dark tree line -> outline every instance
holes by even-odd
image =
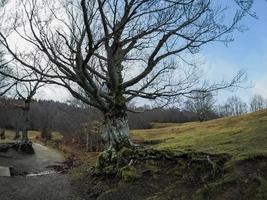
[[[37,101],[33,100],[30,107],[29,116],[30,121],[29,126],[29,130],[46,131],[50,132],[53,131],[59,131],[66,135],[73,137],[79,133],[82,124],[91,122],[95,120],[102,120],[100,113],[93,108],[83,108],[67,103],[62,103],[58,102],[41,100]],[[130,129],[138,129],[151,128],[151,123],[155,122],[166,123],[180,123],[199,120],[197,114],[187,111],[182,111],[176,108],[161,109],[157,109],[145,112],[141,112],[145,108],[141,107],[135,109],[137,113],[128,112],[129,118]],[[0,106],[0,128],[10,129],[16,131],[22,131],[24,124],[23,110],[14,107],[12,108],[4,106],[8,104],[19,105],[24,104],[23,100],[15,100],[3,98],[0,101],[2,106]]]
[[[198,117],[197,113],[192,112],[188,111],[184,111],[177,108],[166,108],[164,109],[158,109],[145,112],[141,113],[128,113],[129,115],[129,124],[131,129],[142,129],[151,128],[151,124],[154,123],[182,123],[194,121],[198,121]]]
[[[41,100],[37,101],[33,100],[29,112],[29,130],[48,131],[59,131],[66,134],[71,134],[75,135],[79,129],[79,125],[90,120],[91,112],[88,110],[79,108],[63,103],[56,102],[52,101],[43,101]],[[22,131],[24,126],[23,110],[19,109],[16,107],[4,106],[7,105],[15,105],[19,106],[24,104],[24,100],[20,100],[6,99],[2,98],[0,106],[0,127],[2,128]]]

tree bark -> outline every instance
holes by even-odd
[[[16,129],[15,136],[14,135],[14,140],[17,140],[20,136],[20,131],[17,127]]]
[[[28,132],[30,125],[30,112],[29,114],[30,108],[30,100],[26,100],[25,103],[25,107],[23,109],[23,113],[24,121],[22,133],[22,139],[18,147],[18,150],[26,153],[33,154],[34,152],[34,150],[32,146],[32,142],[29,140],[28,136]]]
[[[30,124],[29,112],[30,108],[30,104],[29,102],[25,102],[25,106],[23,110],[24,124],[23,123],[22,138],[22,142],[26,142],[25,143],[29,141],[28,136],[28,131]]]
[[[3,129],[2,131],[1,129],[0,135],[0,139],[3,140],[6,138],[5,135],[5,129]]]
[[[118,151],[123,147],[128,147],[132,146],[132,144],[129,137],[129,127],[127,115],[123,117],[106,117],[104,123],[100,129],[101,136],[102,140],[106,149],[110,148],[114,148],[117,152]]]

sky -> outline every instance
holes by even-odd
[[[246,16],[242,21],[241,24],[246,26],[247,30],[243,32],[236,32],[234,35],[234,41],[230,43],[226,46],[222,43],[212,43],[203,48],[201,53],[204,57],[205,61],[204,68],[205,66],[205,73],[214,80],[219,80],[223,78],[230,80],[232,76],[240,70],[245,70],[247,74],[247,81],[241,85],[245,87],[250,87],[247,89],[239,89],[232,92],[221,91],[218,93],[217,100],[218,103],[223,103],[229,96],[234,95],[240,96],[244,101],[249,102],[254,94],[260,94],[267,99],[267,1],[263,0],[256,0],[253,9],[257,13],[258,20],[250,16]]]
[[[246,16],[242,21],[241,24],[246,26],[248,29],[242,33],[238,32],[234,32],[234,38],[235,40],[227,45],[219,42],[213,42],[204,47],[200,53],[201,57],[203,57],[204,64],[202,66],[204,73],[210,80],[219,81],[223,79],[229,80],[240,70],[245,70],[247,74],[248,79],[243,85],[244,87],[249,86],[249,89],[238,89],[233,92],[225,91],[219,91],[217,97],[217,103],[224,103],[229,96],[234,95],[240,96],[242,99],[248,103],[254,94],[260,94],[267,99],[267,0],[254,0],[254,4],[253,11],[255,11],[258,17],[258,20],[250,16]],[[49,86],[39,91],[38,97],[44,99],[50,99],[64,101],[72,96],[69,93],[69,92],[57,86]]]

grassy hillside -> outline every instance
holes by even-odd
[[[259,112],[233,117],[220,119],[204,122],[196,122],[181,124],[167,124],[167,127],[159,128],[156,128],[144,130],[135,130],[131,132],[131,137],[136,140],[153,141],[158,141],[153,147],[159,149],[194,150],[209,153],[226,153],[231,155],[236,159],[252,155],[259,154],[267,155],[267,109]]]
[[[267,199],[267,109],[256,113],[204,122],[197,122],[182,124],[153,124],[154,128],[145,130],[135,130],[131,131],[131,136],[134,140],[146,145],[146,148],[134,149],[123,149],[116,155],[110,154],[106,152],[99,157],[98,164],[89,171],[85,166],[83,173],[78,169],[80,175],[78,181],[78,186],[83,189],[89,199],[94,199],[105,200],[109,199],[162,200],[168,199],[199,200],[235,200],[244,199],[255,200]]]

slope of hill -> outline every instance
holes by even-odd
[[[194,150],[209,153],[226,153],[231,155],[238,159],[244,158],[247,156],[258,154],[262,154],[267,155],[267,110],[263,110],[258,112],[240,116],[218,119],[200,123],[196,122],[181,124],[167,124],[168,127],[158,128],[143,130],[135,130],[131,132],[132,138],[136,140],[142,140],[153,143],[153,140],[156,141],[154,147],[158,149],[169,149],[190,150]]]
[[[131,131],[131,137],[136,141],[141,142],[149,146],[136,149],[123,149],[115,156],[106,152],[100,156],[97,165],[89,171],[87,166],[76,170],[76,175],[79,174],[78,181],[79,185],[84,191],[88,199],[124,199],[128,200],[133,199],[137,200],[141,199],[154,200],[177,199],[193,199],[200,200],[213,199],[211,200],[267,199],[267,110],[241,116],[221,119],[199,123],[195,122],[183,124],[154,124],[156,128],[144,130],[137,130]]]

